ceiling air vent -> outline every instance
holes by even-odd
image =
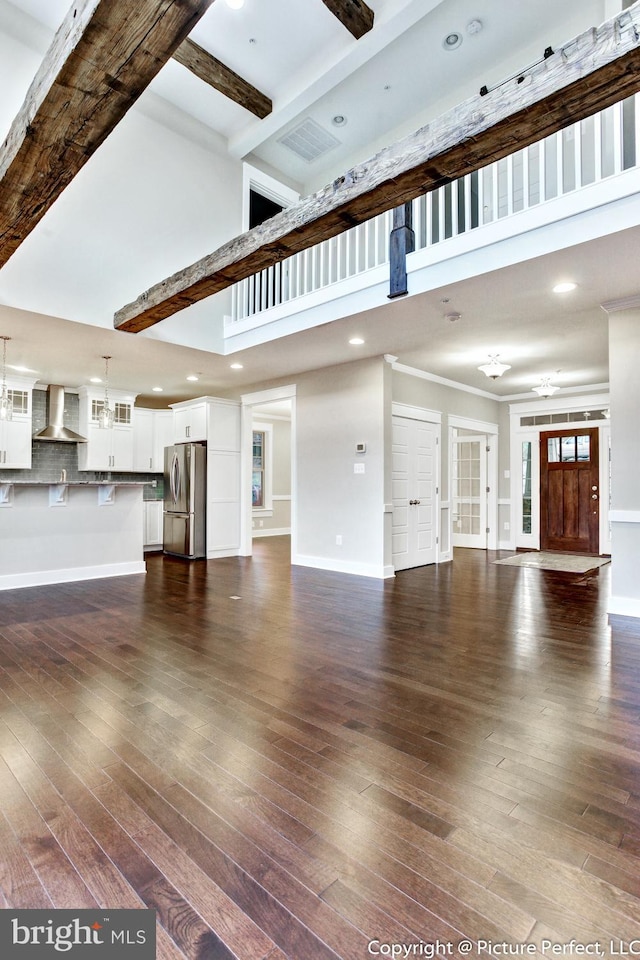
[[[310,163],[340,144],[339,140],[312,119],[307,118],[277,141],[283,145],[293,151],[297,156]]]

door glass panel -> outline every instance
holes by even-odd
[[[555,437],[547,439],[548,451],[547,459],[549,463],[555,463],[560,462],[560,438]]]
[[[561,437],[561,462],[575,462],[576,458],[576,438],[572,436],[570,437]]]
[[[578,461],[590,461],[590,435],[585,436],[579,436],[576,438],[577,442],[577,457]]]
[[[532,444],[531,440],[522,443],[522,534],[531,534],[532,530],[531,509],[532,500],[531,495]]]

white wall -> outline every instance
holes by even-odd
[[[297,534],[297,555],[293,559],[295,563],[378,577],[385,576],[384,551],[385,442],[385,362],[381,359],[374,359],[305,374],[297,379],[296,414],[297,485],[296,500]],[[355,455],[355,444],[361,441],[368,445],[365,457]],[[365,474],[354,474],[354,463],[364,463]],[[338,536],[342,538],[342,545],[335,543]]]
[[[640,431],[638,427],[638,411],[640,407],[640,382],[638,378],[638,353],[640,349],[640,296],[634,305],[625,309],[623,304],[611,310],[609,316],[609,345],[612,473],[611,481],[612,581],[609,611],[620,615],[640,617],[640,579],[638,575],[638,558],[640,554],[640,489],[637,478],[638,464],[640,460]]]

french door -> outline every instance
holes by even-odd
[[[436,521],[437,498],[436,493],[437,449],[440,427],[435,424],[394,415],[392,427],[392,491],[393,503],[392,526],[392,547],[394,570],[400,570],[437,562]]]
[[[452,542],[454,546],[487,549],[487,437],[482,435],[474,436],[453,437],[451,463],[452,515],[453,519]]]
[[[542,432],[540,436],[540,549],[584,553],[599,553],[600,495],[598,429],[575,428],[571,430]]]

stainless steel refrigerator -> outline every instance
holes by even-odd
[[[206,446],[202,444],[188,443],[165,447],[164,470],[163,548],[166,553],[193,559],[206,557]]]

